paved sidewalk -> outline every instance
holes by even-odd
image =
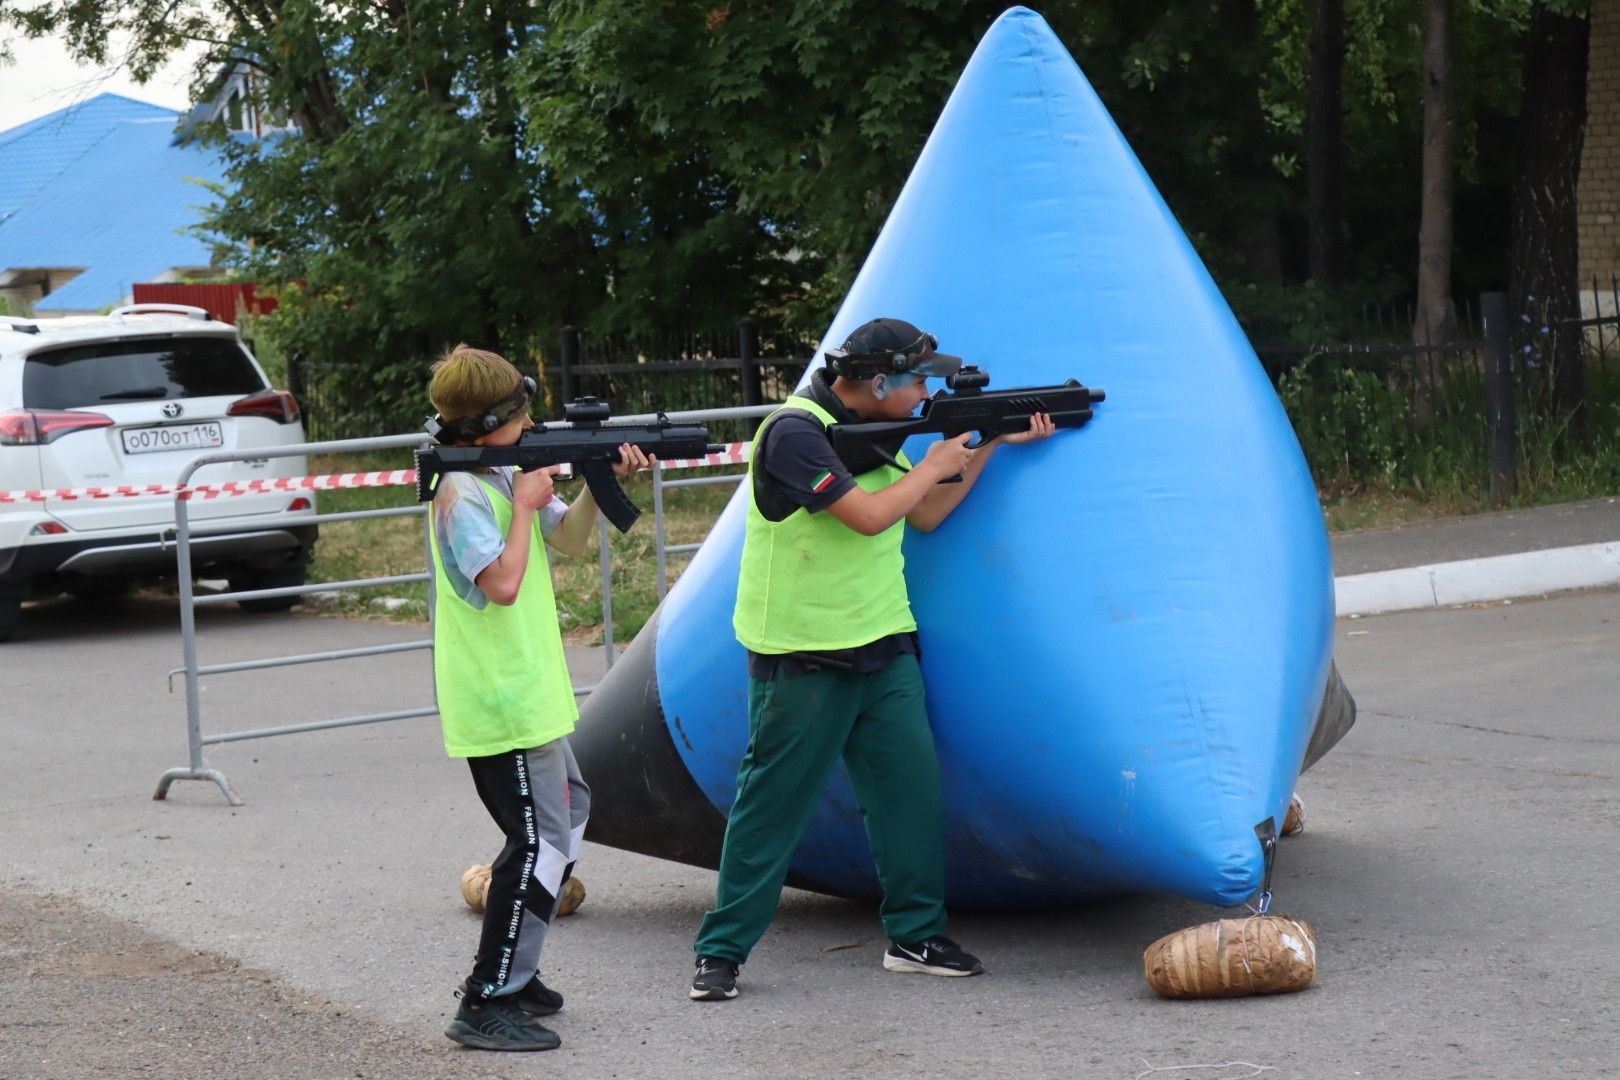
[[[1582,502],[1431,521],[1413,525],[1338,533],[1332,539],[1338,614],[1346,616],[1532,597],[1577,589],[1620,586],[1620,496]]]
[[[1620,541],[1620,495],[1589,501],[1441,519],[1387,528],[1354,530],[1331,535],[1335,575],[1339,577],[1395,569],[1615,541]]]

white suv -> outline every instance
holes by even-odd
[[[232,326],[189,306],[142,304],[118,309],[105,316],[40,319],[0,317],[0,492],[174,483],[185,464],[205,450],[268,449],[306,441],[297,403],[286,391],[275,390]],[[15,632],[23,599],[66,590],[87,593],[116,592],[137,580],[175,574],[173,498],[157,496],[0,501],[0,642]],[[191,549],[196,576],[228,578],[234,590],[302,585],[317,533],[313,492],[278,492],[191,500],[188,519],[208,533],[225,524],[245,531],[194,537]],[[191,483],[204,484],[306,475],[308,461],[302,455],[208,465],[197,471]],[[251,611],[283,610],[296,601],[291,597],[242,601]]]

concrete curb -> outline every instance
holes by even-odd
[[[1620,585],[1620,541],[1457,561],[1335,578],[1337,615],[1342,616],[1380,613],[1518,598],[1568,590]]]

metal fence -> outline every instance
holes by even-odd
[[[586,395],[610,402],[617,413],[705,409],[717,402],[733,402],[744,408],[783,401],[793,390],[814,349],[814,344],[781,332],[763,335],[754,320],[744,319],[728,330],[708,333],[676,333],[639,338],[607,338],[582,335],[574,327],[563,327],[555,352],[542,356],[541,373],[553,415],[560,413],[562,404]],[[711,433],[717,441],[733,441],[750,437],[754,425],[748,421],[725,422]]]
[[[1511,423],[1517,435],[1517,453],[1534,452],[1544,461],[1565,460],[1579,448],[1580,424],[1571,422],[1570,394],[1575,392],[1591,414],[1620,406],[1620,280],[1583,287],[1581,318],[1542,326],[1532,312],[1499,311],[1492,328],[1509,351],[1493,372],[1487,308],[1502,303],[1501,293],[1459,299],[1443,327],[1424,326],[1413,303],[1328,307],[1285,319],[1249,318],[1244,325],[1264,368],[1277,388],[1319,482],[1326,486],[1382,480],[1399,484],[1445,475],[1458,484],[1493,484],[1499,496],[1512,488],[1492,447]],[[785,399],[813,354],[814,341],[745,319],[723,330],[628,337],[595,337],[567,327],[532,361],[548,396],[542,411],[558,416],[562,403],[586,394],[608,401],[617,413],[699,409],[724,401],[750,407]],[[294,382],[312,435],[324,438],[364,432],[339,430],[349,413],[345,386],[364,383],[362,365],[348,362],[300,366]],[[1579,356],[1576,392],[1549,371],[1547,356]],[[751,437],[752,422],[722,423],[713,434],[725,442]]]
[[[1486,293],[1452,301],[1444,328],[1427,324],[1411,302],[1354,305],[1287,322],[1259,318],[1245,321],[1244,327],[1264,368],[1275,383],[1308,358],[1332,358],[1336,365],[1375,371],[1393,378],[1428,375],[1428,381],[1443,381],[1445,368],[1458,363],[1477,362],[1486,345],[1486,310],[1502,293]],[[1530,312],[1507,313],[1533,336],[1577,335],[1586,366],[1602,371],[1620,363],[1620,278],[1613,278],[1605,285],[1595,280],[1580,293],[1581,318],[1541,326]]]
[[[1607,290],[1595,284],[1583,294],[1583,318],[1545,321],[1530,311],[1509,311],[1504,293],[1487,293],[1455,307],[1444,332],[1423,326],[1410,305],[1369,307],[1350,317],[1292,329],[1292,340],[1277,342],[1260,336],[1277,329],[1263,324],[1249,328],[1262,364],[1276,387],[1320,483],[1441,475],[1479,481],[1501,500],[1514,491],[1517,459],[1531,449],[1545,462],[1566,458],[1580,448],[1578,416],[1620,408],[1620,283],[1611,281]]]
[[[193,459],[179,474],[175,499],[175,529],[183,666],[168,673],[171,682],[177,674],[185,677],[188,765],[164,771],[152,798],[163,800],[175,780],[205,780],[215,783],[233,807],[243,802],[224,774],[204,764],[203,746],[433,715],[434,706],[227,733],[204,733],[202,724],[201,677],[432,648],[431,640],[266,658],[205,666],[198,660],[196,608],[247,600],[306,595],[317,592],[374,587],[421,581],[427,584],[431,611],[433,583],[431,555],[424,528],[425,569],[419,573],[270,589],[196,594],[193,581],[192,542],[200,533],[190,525],[187,486],[198,469],[207,464],[265,458],[410,449],[422,445],[423,436],[394,436],[379,438],[303,444],[275,448],[205,454]],[[406,506],[316,515],[299,519],[299,524],[324,523],[409,515],[425,517],[425,503]],[[262,525],[208,529],[209,535]]]
[[[617,415],[699,410],[723,401],[749,407],[785,400],[813,354],[816,342],[788,331],[763,327],[747,317],[724,329],[625,336],[594,336],[565,325],[552,345],[529,357],[511,356],[517,365],[534,371],[543,387],[543,399],[535,408],[544,415],[561,416],[562,404],[587,395],[609,402]],[[288,359],[288,388],[303,406],[306,428],[314,438],[332,439],[361,436],[371,402],[357,402],[354,388],[366,386],[366,365],[352,360],[294,357]],[[752,434],[751,422],[722,420],[713,433],[720,442],[746,438]]]
[[[184,676],[188,764],[162,773],[153,797],[162,801],[176,780],[202,780],[214,783],[232,806],[242,805],[242,799],[223,773],[207,765],[202,754],[205,746],[436,715],[436,705],[362,715],[314,720],[270,728],[218,733],[204,732],[201,681],[206,676],[432,649],[432,637],[400,643],[279,656],[208,665],[199,663],[196,609],[240,601],[426,582],[430,623],[433,609],[433,560],[426,503],[299,517],[298,524],[339,522],[399,516],[422,517],[424,569],[415,573],[270,589],[197,594],[192,577],[192,540],[247,528],[263,529],[265,522],[255,520],[251,525],[192,527],[189,516],[186,487],[197,470],[207,464],[253,458],[343,454],[412,449],[425,445],[422,435],[397,435],[385,437],[321,442],[250,451],[209,453],[192,459],[179,475],[175,497],[175,532],[183,665],[169,672],[170,685],[176,676]],[[666,546],[664,490],[713,482],[737,482],[738,476],[665,481],[661,469],[654,472],[654,525],[660,599],[665,591],[667,556],[695,550],[697,544]],[[611,546],[606,518],[598,518],[599,570],[603,600],[604,664],[610,668],[615,660]],[[670,413],[672,420],[716,425],[754,422],[771,411],[771,405]],[[575,697],[588,695],[595,686],[575,686]],[[622,417],[630,422],[650,422],[652,415]]]

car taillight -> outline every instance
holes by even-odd
[[[306,497],[301,496],[294,499],[289,505],[287,509],[289,512],[296,511],[303,511],[311,509],[313,505],[310,499]]]
[[[78,411],[21,410],[0,414],[0,445],[41,445],[50,443],[63,435],[74,431],[113,426],[113,418],[98,413]]]
[[[289,424],[298,421],[300,411],[296,399],[287,391],[271,389],[263,391],[240,399],[230,405],[226,414],[232,416],[257,416],[269,418],[283,424]]]

